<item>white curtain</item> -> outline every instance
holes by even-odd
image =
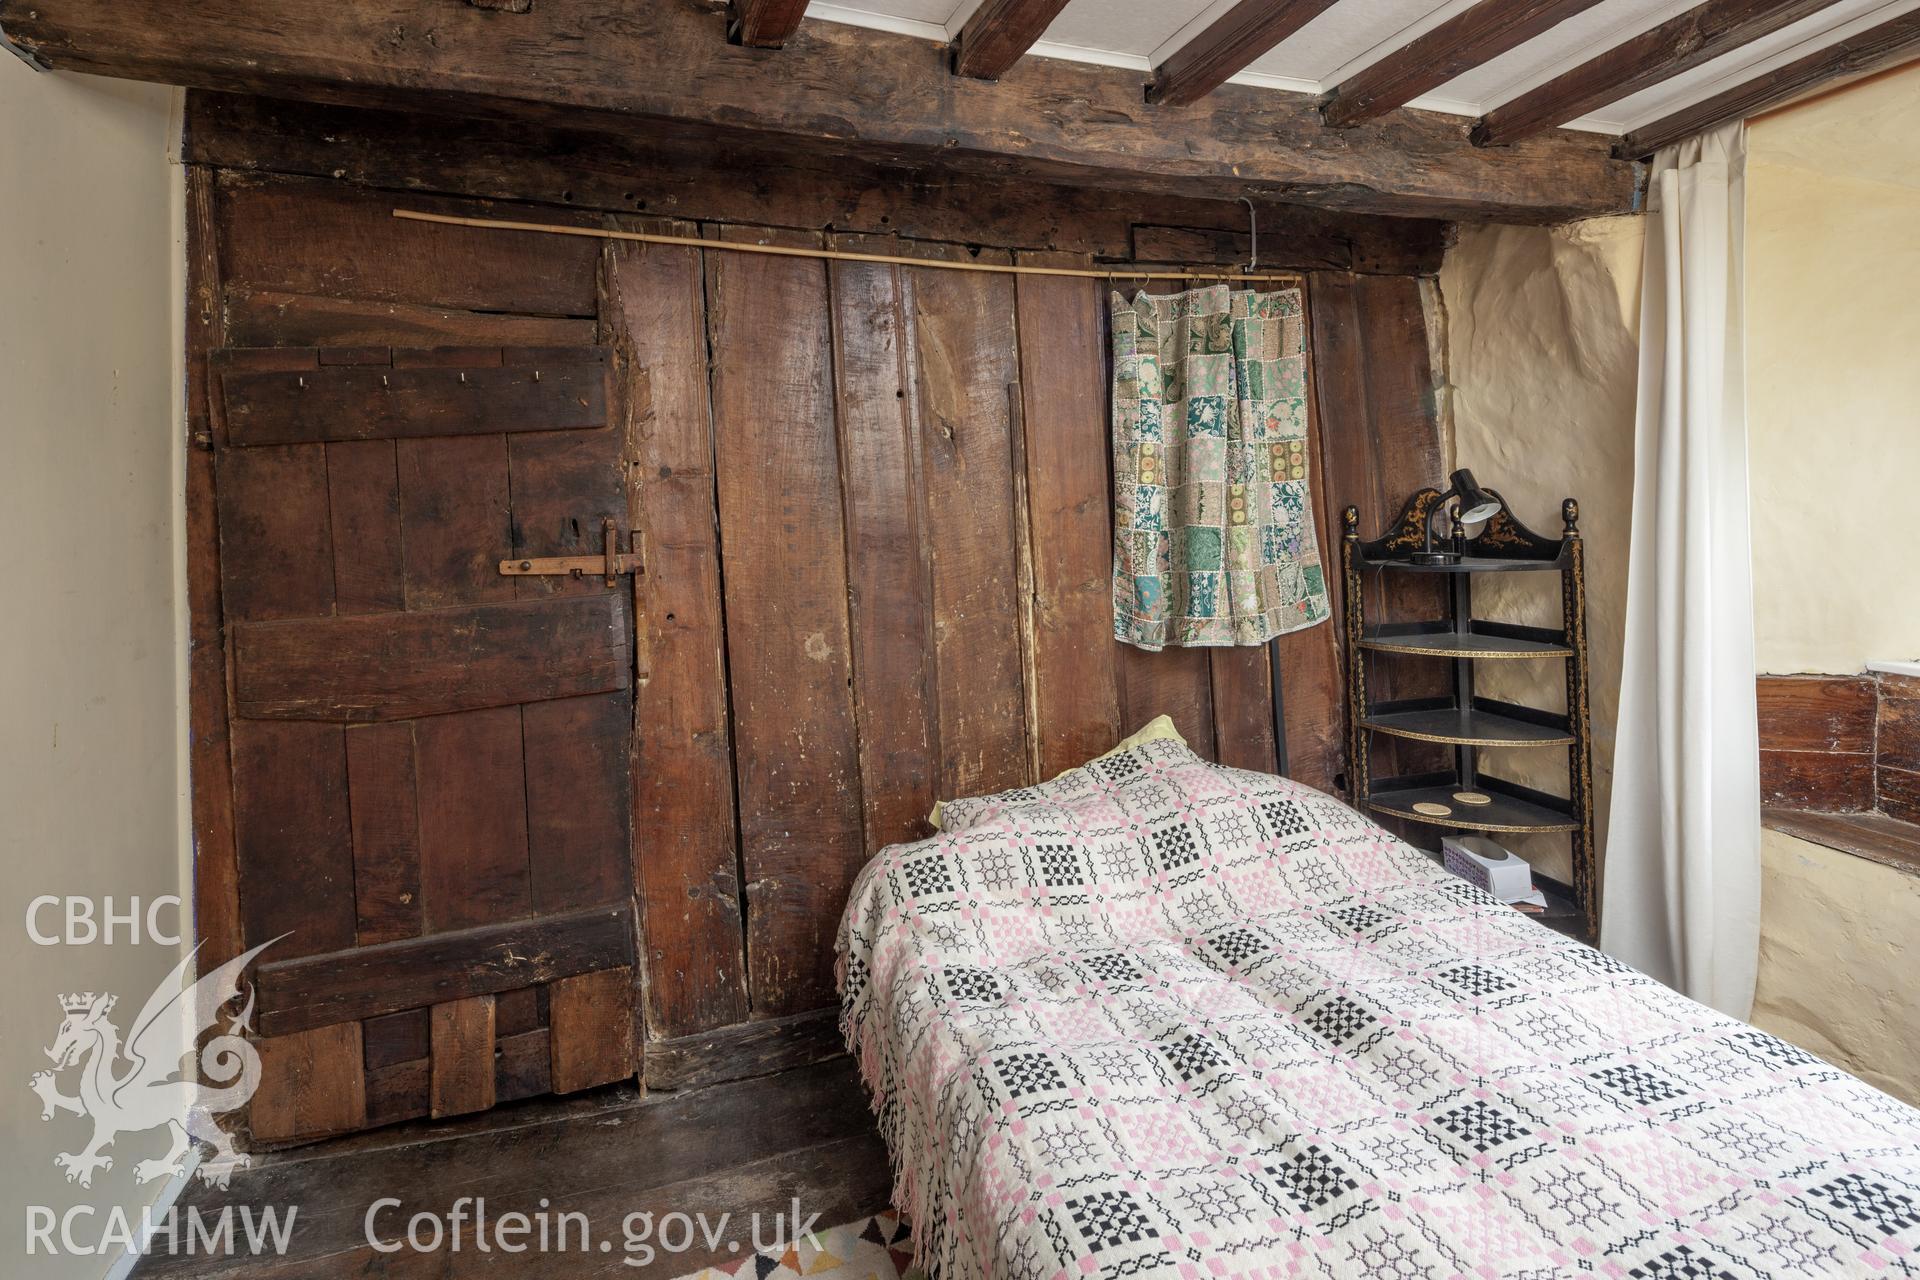
[[[1624,663],[1602,907],[1602,949],[1707,1004],[1741,1019],[1750,1013],[1759,950],[1760,824],[1742,307],[1745,125],[1736,124],[1663,150],[1652,165],[1644,266],[1634,491]]]

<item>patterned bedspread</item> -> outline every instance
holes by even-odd
[[[864,1071],[895,1165],[896,1193],[934,1280],[982,1277],[1737,1277],[1920,1275],[1920,1113],[1777,1039],[1722,1016],[1494,902],[1338,801],[1284,780],[1215,766],[1164,740],[1092,764],[1041,787],[946,806],[944,835],[883,851],[857,880],[842,928],[843,1030]]]

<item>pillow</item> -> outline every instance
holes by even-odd
[[[1183,736],[1179,733],[1170,716],[1164,714],[1155,718],[1138,731],[1124,739],[1111,749],[1093,758],[1088,763],[1122,753],[1152,741],[1168,739],[1187,745]],[[945,802],[937,802],[927,820],[936,831],[944,829],[942,819]],[[1067,770],[1056,776],[1055,780],[1073,770]]]

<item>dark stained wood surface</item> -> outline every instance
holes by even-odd
[[[649,1046],[647,1057],[647,1087],[666,1090],[694,1089],[732,1080],[753,1078],[844,1055],[846,1050],[838,1029],[837,1009],[825,1009],[778,1018],[747,1022],[701,1034],[658,1041]]]
[[[252,1100],[249,1117],[254,1132],[286,1139],[308,1139],[351,1131],[365,1126],[367,1105],[360,1024],[350,1022],[306,1030],[289,1035],[261,1037],[254,1042],[261,1061],[261,1083]]]
[[[1134,71],[1032,59],[993,84],[952,77],[946,48],[914,37],[823,22],[804,24],[779,56],[726,43],[727,14],[693,4],[584,0],[509,15],[424,0],[316,8],[290,0],[204,0],[191,9],[127,8],[110,0],[4,0],[0,25],[14,44],[54,67],[209,88],[492,117],[532,114],[610,128],[670,119],[681,129],[728,133],[758,129],[796,144],[843,148],[855,141],[910,162],[931,160],[1050,181],[1230,199],[1252,188],[1331,207],[1404,215],[1544,222],[1633,209],[1637,177],[1629,165],[1610,159],[1604,139],[1570,134],[1544,135],[1498,156],[1470,146],[1454,120],[1425,112],[1392,113],[1377,128],[1330,146],[1309,100],[1233,84],[1189,108],[1149,106]]]
[[[638,690],[634,821],[644,843],[635,867],[645,920],[648,1023],[657,1036],[679,1035],[743,1020],[748,1013],[714,466],[714,442],[709,408],[707,325],[702,254],[690,249],[622,243],[610,250],[606,268],[608,324],[616,339],[629,431],[635,442],[650,570],[640,582],[652,677]],[[686,224],[644,224],[669,234],[697,231]]]
[[[222,379],[230,444],[265,445],[519,431],[568,431],[605,425],[605,370],[599,362],[583,363],[577,354],[540,363],[476,369],[422,368],[399,369],[370,365],[334,366],[307,373],[228,372]]]
[[[259,1025],[269,1035],[421,1008],[471,996],[507,992],[591,972],[630,965],[634,959],[631,908],[623,904],[433,934],[376,945],[342,948],[329,953],[267,960],[258,970]]]
[[[1068,0],[983,0],[966,21],[954,44],[953,69],[959,75],[988,80],[997,79],[1028,51],[1065,7]]]
[[[1484,0],[1362,69],[1323,97],[1322,116],[1330,126],[1345,127],[1383,116],[1464,73],[1499,56],[1593,6],[1599,0]]]
[[[1039,779],[1049,778],[1104,752],[1138,725],[1122,724],[1112,625],[1110,492],[1104,359],[1098,357],[1105,341],[1105,295],[1098,282],[1024,275],[1015,284],[1019,330],[1026,513],[1032,562],[1032,731]],[[1021,255],[1027,265],[1084,265],[1084,259],[1057,255]]]
[[[1618,143],[1615,154],[1628,159],[1642,159],[1673,143],[1734,120],[1746,119],[1821,87],[1842,84],[1920,55],[1920,12],[1910,12],[1838,42],[1635,130]]]
[[[1826,814],[1767,807],[1763,812],[1763,825],[1770,829],[1904,870],[1920,873],[1920,825],[1882,813]]]
[[[1871,754],[1834,753],[1825,751],[1763,750],[1760,754],[1761,793],[1763,805],[1819,812],[1860,812],[1874,808],[1876,789],[1874,759]]]
[[[1330,7],[1335,0],[1240,0],[1156,67],[1147,91],[1148,102],[1172,107],[1198,102]]]
[[[451,119],[195,91],[188,95],[186,152],[197,161],[250,173],[327,177],[408,194],[392,202],[412,207],[419,192],[540,201],[552,206],[630,214],[637,210],[663,218],[834,228],[846,232],[1157,261],[1241,263],[1249,258],[1247,209],[1237,201],[1162,194],[1147,202],[1126,191],[1038,183],[929,165],[906,168],[852,150],[821,156],[770,140],[694,138],[664,132],[618,135],[508,122],[491,127],[486,148],[472,148],[468,128]],[[271,290],[235,293],[229,303],[235,345],[249,345],[263,325],[288,345],[365,342],[405,346],[470,343],[484,333],[522,344],[583,345],[595,340],[591,323],[574,319],[499,315],[395,303],[356,303]],[[1431,220],[1336,212],[1254,195],[1262,234],[1262,261],[1281,269],[1329,269],[1384,274],[1437,274],[1448,224]],[[1183,237],[1176,252],[1159,251],[1175,232]]]
[[[430,1018],[430,1114],[436,1118],[487,1110],[495,1103],[495,1000],[490,994],[434,1005]]]
[[[557,1093],[569,1093],[623,1079],[632,1073],[635,1060],[632,1005],[636,992],[635,971],[625,965],[562,979],[551,984],[551,1089]]]
[[[251,718],[341,721],[397,720],[622,689],[631,684],[631,661],[623,599],[596,580],[588,584],[596,594],[563,599],[529,600],[378,615],[242,624],[234,628],[235,704],[238,714]]]
[[[1595,108],[1614,103],[1829,7],[1835,0],[1709,0],[1682,14],[1613,47],[1561,75],[1500,105],[1476,121],[1469,138],[1477,146],[1507,145],[1576,119]]]
[[[824,262],[717,252],[707,256],[708,310],[727,651],[732,698],[750,988],[755,1014],[775,1017],[833,1003],[830,950],[847,888],[864,855],[863,817],[852,698],[845,547],[835,431],[827,273]],[[724,228],[721,235],[817,244],[819,239]]]
[[[1756,683],[1761,750],[1815,751],[1870,754],[1874,749],[1878,690],[1872,677],[1806,676],[1761,676]]]
[[[870,851],[927,833],[926,817],[940,796],[931,534],[928,528],[922,383],[917,374],[912,284],[899,267],[835,261],[831,267],[835,388],[849,580],[851,632],[866,848]],[[835,247],[867,252],[898,250],[891,242],[837,236]]]

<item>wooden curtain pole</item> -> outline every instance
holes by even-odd
[[[996,264],[756,244],[565,225],[454,216],[394,208],[392,216],[404,220],[487,229],[524,231],[768,255],[975,272],[1116,280],[1201,280],[1302,283],[1299,273],[1248,272],[1229,267],[1208,271],[1120,271]]]

